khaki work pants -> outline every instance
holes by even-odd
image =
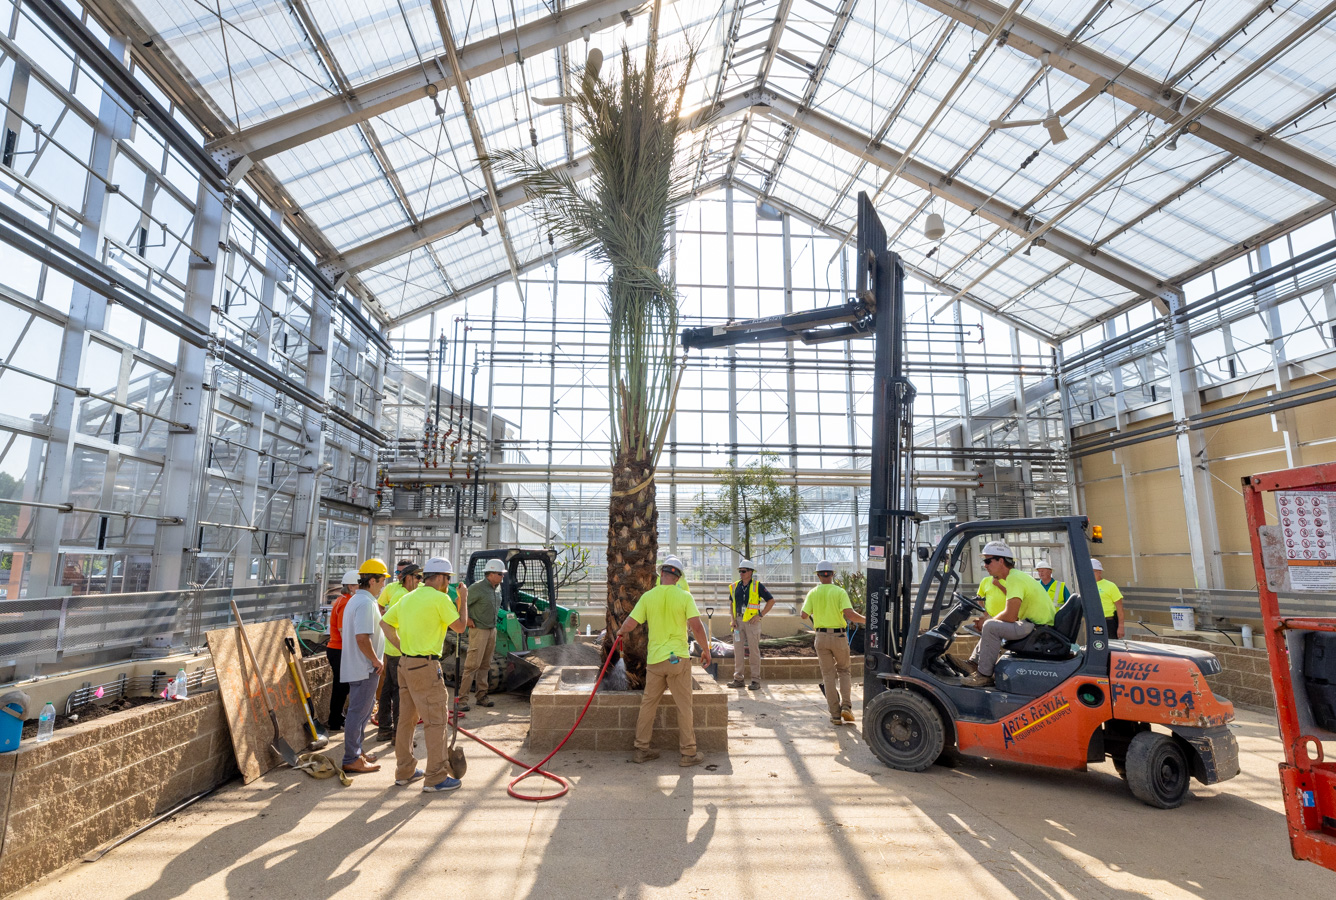
[[[761,678],[761,657],[760,652],[761,620],[758,616],[745,623],[738,619],[734,633],[735,638],[734,651],[734,681],[744,681],[744,667],[751,669],[753,681],[759,682]],[[744,659],[744,646],[750,656]]]
[[[647,666],[645,689],[636,726],[634,748],[641,750],[650,750],[656,713],[665,688],[670,692],[678,713],[679,746],[682,756],[695,756],[696,748],[692,702],[693,685],[690,659],[681,657],[677,663],[665,661]]]
[[[425,785],[437,785],[450,775],[446,753],[446,735],[447,715],[450,704],[449,692],[442,679],[440,661],[403,656],[399,665],[400,711],[395,741],[396,761],[396,780],[410,779],[418,766],[412,750],[417,720],[423,718],[427,752]]]
[[[1025,637],[1034,630],[1034,623],[1027,620],[1019,620],[1015,622],[1007,622],[992,617],[983,623],[980,640],[970,658],[977,662],[979,674],[990,677],[1001,652],[1003,641],[1014,640]]]
[[[815,636],[815,647],[825,687],[825,694],[831,719],[840,719],[842,710],[852,710],[851,681],[851,662],[848,642],[844,634],[818,632]]]
[[[497,638],[497,630],[493,628],[469,628],[468,633],[468,644],[461,681],[458,687],[458,696],[466,699],[472,690],[476,679],[476,700],[480,702],[486,699],[489,685],[489,674]]]

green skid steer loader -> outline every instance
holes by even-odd
[[[507,568],[500,586],[501,602],[497,619],[497,641],[489,676],[489,691],[518,693],[530,691],[542,673],[542,663],[533,656],[534,651],[549,647],[574,643],[580,625],[578,612],[557,604],[555,577],[557,552],[553,549],[530,549],[505,548],[473,552],[464,573],[464,583],[469,585],[483,579],[483,569],[491,559],[500,559]],[[447,666],[446,680],[453,681],[453,668]]]

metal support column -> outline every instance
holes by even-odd
[[[83,206],[83,221],[78,249],[89,256],[102,259],[102,237],[109,194],[108,187],[118,140],[130,138],[135,120],[110,92],[103,92],[93,138]],[[37,500],[48,505],[65,503],[71,483],[74,451],[73,436],[78,399],[70,390],[56,390],[50,422],[51,434],[47,447],[43,479]],[[80,379],[89,333],[104,329],[107,301],[104,296],[78,283],[73,286],[67,323],[62,335],[56,381],[74,386],[83,383]],[[34,514],[33,544],[27,596],[44,597],[65,593],[58,586],[61,580],[60,545],[65,520],[54,508],[37,508]],[[110,53],[123,60],[128,56],[125,38],[114,35],[109,38]]]
[[[857,456],[855,450],[858,445],[853,382],[854,356],[853,341],[844,344],[846,375],[847,442],[850,449],[849,468],[852,473],[857,470]],[[862,571],[863,542],[860,531],[861,514],[859,488],[849,487],[851,502],[851,571]],[[849,251],[845,248],[840,251],[841,298],[847,300],[850,296],[849,273],[848,265]]]
[[[736,319],[736,289],[734,203],[734,191],[731,183],[726,189],[726,275],[727,316],[730,322]],[[735,347],[728,347],[728,395],[729,451],[730,467],[737,468],[740,462],[738,457],[737,352]],[[732,511],[733,524],[730,530],[730,543],[735,547],[739,546],[738,510],[735,497],[734,507]],[[727,564],[731,568],[736,561],[731,559]]]
[[[1021,488],[1023,516],[1029,519],[1035,515],[1034,510],[1033,470],[1028,455],[1030,440],[1023,375],[1021,373],[1020,330],[1011,326],[1010,331],[1012,359],[1016,371],[1013,377],[1019,446],[1023,453],[1021,464],[1022,480]]]
[[[1138,556],[1136,541],[1138,516],[1135,486],[1125,460],[1125,454],[1119,449],[1113,451],[1114,462],[1119,466],[1124,498],[1124,509],[1130,559],[1132,569],[1131,584],[1139,583]],[[1121,432],[1127,430],[1128,420],[1126,393],[1121,367],[1115,360],[1108,368],[1113,383],[1116,431]],[[1104,323],[1105,339],[1111,341],[1117,337],[1115,321],[1111,319]]]
[[[1286,336],[1280,315],[1275,286],[1269,286],[1262,290],[1258,297],[1259,310],[1265,322],[1271,354],[1275,391],[1280,394],[1292,388],[1285,346]],[[1286,456],[1286,468],[1303,467],[1303,456],[1299,441],[1295,412],[1292,408],[1274,412],[1274,419],[1282,437]],[[1263,244],[1257,249],[1259,269],[1263,271],[1272,267],[1268,244]]]
[[[1188,429],[1188,418],[1202,412],[1188,323],[1182,311],[1185,304],[1182,294],[1170,292],[1163,297],[1169,303],[1172,333],[1165,347],[1169,373],[1173,417],[1176,424],[1176,445],[1179,471],[1182,482],[1190,556],[1195,589],[1223,589],[1224,582],[1210,473],[1203,429]]]
[[[789,467],[795,471],[798,467],[798,439],[795,358],[794,342],[785,343],[788,436],[789,446]],[[782,219],[782,250],[784,294],[784,306],[786,314],[793,312],[793,291],[791,237],[791,219],[788,213],[784,213]],[[793,583],[803,582],[801,523],[801,513],[796,509],[791,523],[792,535],[791,571]],[[799,491],[796,474],[792,481],[795,494]]]
[[[317,581],[327,583],[339,577],[339,573],[331,571],[326,556],[317,567],[322,481],[330,472],[325,468],[325,421],[312,410],[305,410],[303,417],[304,445],[300,463],[313,471],[297,473],[297,509],[294,513],[294,531],[297,511],[305,512],[306,538],[292,540],[291,560],[302,559],[301,579],[305,582]],[[332,363],[332,349],[335,338],[334,313],[337,298],[318,292],[314,295],[310,329],[306,387],[319,397],[327,397]],[[371,477],[375,478],[376,461],[373,454]],[[289,571],[289,580],[293,580],[297,573]],[[375,502],[373,493],[367,502]],[[330,527],[326,521],[326,535]],[[396,409],[402,411],[402,404]]]
[[[166,444],[160,509],[163,515],[181,520],[179,524],[159,524],[155,539],[150,583],[153,590],[177,590],[194,581],[195,555],[189,551],[197,548],[199,482],[206,470],[209,420],[208,409],[211,398],[206,395],[205,386],[209,381],[210,359],[205,349],[181,341],[174,375],[170,419],[193,427],[191,431],[170,427]],[[231,201],[201,182],[198,192],[191,238],[191,255],[183,308],[186,315],[207,324],[223,290],[220,268],[231,217]]]

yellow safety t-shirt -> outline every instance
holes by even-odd
[[[659,585],[643,594],[631,612],[630,617],[648,626],[648,649],[646,662],[651,665],[668,660],[674,654],[689,666],[689,651],[687,639],[687,621],[692,618],[698,618],[700,614],[692,596],[675,585]]]
[[[1114,617],[1117,613],[1115,602],[1123,599],[1123,595],[1118,587],[1106,578],[1098,581],[1097,586],[1104,614],[1106,618]]]
[[[407,588],[398,580],[388,582],[377,599],[377,603],[380,607],[382,614],[394,605],[408,593]],[[400,651],[387,641],[385,651],[385,656],[401,656]]]
[[[847,623],[841,611],[852,608],[851,600],[845,589],[838,584],[818,584],[807,594],[801,611],[812,617],[814,628],[844,628]]]
[[[1018,596],[1022,599],[1018,618],[1042,625],[1053,625],[1055,612],[1053,602],[1044,588],[1036,579],[1017,569],[1013,569],[1003,580],[1006,589],[999,587],[995,578],[989,576],[980,586],[978,595],[984,598],[986,611],[990,617],[995,617],[1005,610],[1008,598]]]
[[[445,638],[450,625],[459,618],[455,600],[447,593],[423,584],[406,594],[385,612],[383,620],[398,630],[400,645],[404,656],[438,656],[442,654]]]

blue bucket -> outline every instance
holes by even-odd
[[[0,753],[13,751],[18,749],[24,723],[22,706],[16,702],[12,702],[0,708]]]

